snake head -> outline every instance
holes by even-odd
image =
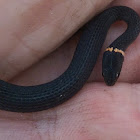
[[[124,57],[121,53],[117,52],[116,52],[112,50],[113,51],[105,51],[103,56],[102,67],[102,74],[104,78],[105,83],[109,86],[113,86],[116,82],[119,77],[121,70],[124,59]]]

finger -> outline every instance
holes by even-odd
[[[71,60],[78,41],[80,36],[81,32],[80,33],[75,35],[72,39],[68,41],[59,49],[47,57],[43,59],[43,60],[32,67],[17,77],[13,79],[13,83],[24,85],[34,85],[44,83],[50,81],[54,79],[63,73],[67,68],[70,63]],[[140,35],[135,42],[131,45],[129,47],[126,51],[125,59],[122,70],[119,80],[121,82],[140,82],[140,73],[139,68],[140,70],[139,59],[139,54],[140,46],[139,48],[140,39]],[[102,72],[102,59],[103,53],[106,47],[110,45],[116,38],[124,32],[127,27],[125,23],[123,22],[118,22],[112,25],[108,33],[107,37],[101,52],[95,67],[89,79],[89,83],[90,82],[94,81],[99,82],[103,81]],[[125,1],[116,1],[111,4],[110,7],[116,5],[125,5],[132,8],[138,12],[140,14],[139,6],[140,2],[138,0],[136,1],[131,3],[131,2],[132,1],[129,0]]]
[[[1,19],[0,28],[1,26],[0,38],[1,36],[0,43],[1,48],[0,53],[0,65],[1,69],[0,74],[1,79],[7,80],[29,67],[38,61],[47,54],[51,52],[55,49],[74,33],[77,29],[81,26],[97,12],[107,5],[112,0],[105,0],[102,5],[102,0],[86,0],[88,1],[74,0],[65,1],[63,0],[59,1],[45,0],[34,0],[30,1],[26,0],[21,0],[7,1],[3,0],[1,3],[0,15]]]

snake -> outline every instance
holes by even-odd
[[[124,6],[115,6],[105,10],[96,16],[87,23],[85,25],[83,28],[83,31],[76,48],[72,59],[66,71],[57,78],[49,82],[40,85],[30,86],[22,86],[14,84],[1,80],[0,81],[0,109],[2,110],[14,112],[20,112],[24,113],[29,112],[34,112],[46,110],[57,106],[63,103],[75,95],[84,85],[87,81],[92,72],[97,60],[102,47],[106,38],[109,29],[112,24],[117,21],[123,21],[127,23],[127,29],[112,43],[106,48],[103,55],[102,66],[102,75],[106,84],[109,86],[113,86],[116,82],[119,77],[122,67],[124,61],[125,51],[130,44],[136,39],[140,32],[140,18],[138,14],[132,9],[128,7]]]

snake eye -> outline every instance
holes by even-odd
[[[116,77],[119,77],[119,73],[116,73]]]

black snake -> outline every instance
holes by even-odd
[[[23,86],[19,86],[8,83],[1,80],[0,83],[0,109],[9,111],[18,112],[32,112],[44,110],[54,107],[64,102],[70,98],[78,92],[83,86],[89,77],[95,65],[98,56],[107,34],[108,30],[112,23],[118,20],[122,20],[126,22],[128,26],[127,30],[110,45],[106,50],[103,57],[103,70],[102,74],[107,85],[114,85],[120,74],[121,69],[124,58],[124,52],[128,46],[136,39],[140,31],[140,18],[137,13],[133,10],[127,7],[123,6],[117,6],[108,9],[103,12],[95,18],[90,21],[84,28],[84,31],[81,37],[76,49],[72,60],[69,66],[65,72],[61,76],[54,80],[48,83],[40,85],[34,86],[29,86],[27,87]]]

